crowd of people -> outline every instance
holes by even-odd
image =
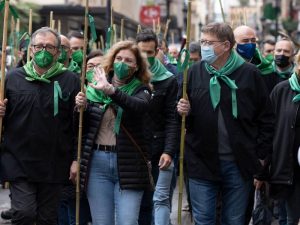
[[[84,55],[84,36],[78,31],[71,31],[65,36],[47,27],[40,28],[32,34],[29,48],[20,43],[19,59],[16,68],[1,68],[6,71],[5,88],[5,99],[0,102],[0,116],[3,120],[3,136],[1,148],[1,165],[0,170],[2,182],[9,182],[11,209],[1,212],[1,218],[11,219],[13,225],[75,225],[76,211],[75,185],[78,172],[80,179],[80,224],[107,225],[170,225],[173,192],[176,186],[180,139],[181,116],[186,116],[185,139],[184,174],[190,212],[196,225],[246,225],[250,223],[255,208],[254,197],[263,193],[267,199],[267,209],[273,213],[280,225],[297,225],[300,218],[300,120],[299,106],[300,98],[299,58],[293,42],[287,36],[276,41],[264,40],[260,48],[255,30],[245,25],[232,29],[227,23],[211,23],[202,27],[200,39],[190,43],[188,52],[183,53],[174,45],[168,45],[167,41],[150,29],[141,30],[133,40],[118,41],[108,50],[93,49]],[[188,56],[187,98],[182,97],[183,80],[182,59]],[[77,156],[78,126],[82,109],[82,156]],[[85,75],[85,86],[81,91],[81,74]],[[31,61],[26,61],[28,48]],[[270,220],[260,224],[272,224]]]

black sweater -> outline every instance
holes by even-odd
[[[259,71],[253,64],[245,63],[230,75],[229,78],[235,81],[238,88],[236,92],[237,98],[238,116],[236,120],[232,115],[231,90],[220,78],[219,80],[221,87],[221,97],[219,105],[216,110],[213,109],[209,92],[209,84],[211,76],[206,70],[204,62],[199,62],[192,66],[189,72],[187,92],[191,106],[191,110],[187,118],[186,129],[186,144],[185,142],[186,155],[189,177],[216,181],[221,179],[219,167],[218,142],[218,108],[220,107],[223,114],[224,120],[228,133],[229,141],[234,157],[243,177],[247,179],[251,178],[261,170],[261,165],[258,159],[263,159],[271,152],[272,146],[273,120],[269,97]]]
[[[69,71],[64,72],[52,78],[50,84],[38,81],[27,81],[25,78],[25,72],[23,68],[17,68],[9,72],[6,77],[5,91],[5,95],[8,100],[5,118],[4,130],[3,149],[1,159],[3,178],[4,180],[11,181],[23,178],[35,182],[59,183],[68,181],[70,165],[73,158],[74,150],[74,131],[73,114],[75,102],[75,97],[80,89],[80,81],[77,75]],[[58,114],[54,117],[54,80],[59,82],[64,100],[59,98],[58,103]]]

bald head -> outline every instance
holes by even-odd
[[[234,30],[234,36],[237,44],[254,43],[256,43],[256,34],[255,30],[248,26],[243,25],[238,27]]]
[[[65,36],[64,35],[60,35],[61,39],[61,45],[66,46],[69,48],[70,48],[70,43],[69,39]]]

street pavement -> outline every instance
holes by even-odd
[[[4,210],[6,210],[10,208],[9,190],[7,189],[3,189],[1,186],[0,189],[0,212]],[[174,192],[173,198],[172,201],[172,208],[171,219],[172,225],[178,225],[177,221],[178,209],[178,188],[176,188]],[[194,224],[191,220],[191,218],[190,213],[186,211],[182,211],[182,224],[185,225],[194,225]],[[0,225],[9,225],[11,224],[10,221],[4,220],[0,217]],[[183,202],[183,206],[187,205],[186,195],[184,189]],[[275,221],[271,224],[274,225],[278,225],[277,221]]]

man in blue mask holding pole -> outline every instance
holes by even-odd
[[[186,127],[185,154],[189,179],[190,195],[195,225],[216,224],[216,205],[218,193],[221,192],[222,210],[222,224],[239,225],[244,224],[246,210],[250,188],[253,183],[254,175],[258,173],[263,169],[259,159],[264,159],[272,150],[272,113],[270,109],[270,101],[259,71],[255,66],[245,61],[233,48],[235,44],[233,32],[230,26],[224,23],[213,23],[203,26],[200,40],[202,61],[194,64],[189,70],[187,86],[187,99],[180,99],[176,109],[180,115],[186,115]],[[260,181],[264,177],[257,177]]]

